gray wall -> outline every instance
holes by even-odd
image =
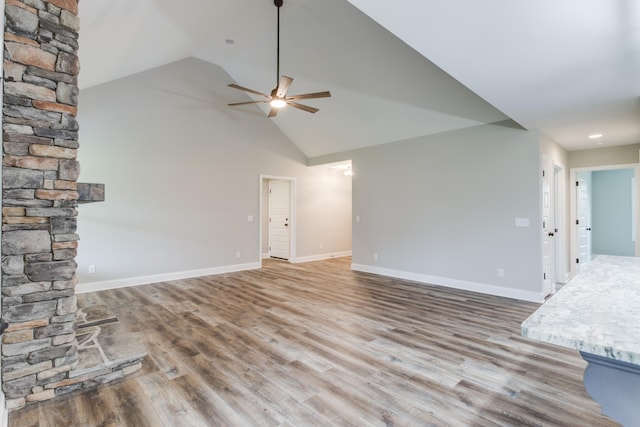
[[[351,251],[351,179],[326,168],[306,166],[307,159],[260,109],[232,109],[226,105],[237,92],[225,86],[233,80],[220,68],[196,59],[188,59],[80,92],[81,182],[106,183],[106,202],[80,206],[78,229],[81,239],[78,257],[80,284],[174,273],[259,262],[259,202],[260,174],[295,178],[297,191],[297,257]],[[87,274],[89,265],[96,265],[96,274]]]
[[[631,182],[634,176],[634,169],[621,169],[617,170],[592,171],[592,253],[597,254],[635,256],[635,243],[632,237],[632,186]]]
[[[486,125],[351,152],[354,170],[353,185],[353,215],[361,220],[353,224],[353,261],[357,268],[365,265],[370,270],[380,269],[425,276],[445,284],[463,282],[467,284],[528,292],[531,296],[541,294],[541,270],[540,182],[539,177],[540,139],[537,133],[490,125]],[[517,229],[514,225],[515,218],[529,218],[531,226]],[[504,269],[505,277],[497,277],[498,268]]]

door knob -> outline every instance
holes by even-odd
[[[592,231],[592,229],[590,228],[586,228],[586,231]]]
[[[549,232],[548,235],[549,237],[553,237],[554,235],[554,233],[553,232]]]

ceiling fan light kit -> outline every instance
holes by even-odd
[[[272,99],[270,102],[271,107],[276,108],[282,108],[286,106],[287,104],[285,100],[281,99]]]
[[[277,9],[277,55],[276,59],[277,65],[277,80],[276,87],[271,91],[270,95],[235,84],[230,84],[227,86],[233,88],[264,97],[264,100],[233,103],[227,104],[230,106],[236,106],[263,103],[269,103],[271,107],[268,116],[275,117],[280,109],[288,105],[298,109],[312,113],[316,113],[319,109],[295,102],[296,101],[302,99],[326,98],[331,96],[329,91],[318,92],[289,96],[287,96],[287,92],[294,78],[286,76],[280,76],[280,8],[283,4],[283,0],[274,0],[274,4]]]

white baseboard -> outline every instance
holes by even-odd
[[[301,257],[297,257],[293,260],[290,261],[293,263],[301,263],[325,260],[335,258],[345,257],[352,256],[352,251],[346,251],[340,252],[323,254]]]
[[[79,283],[76,289],[77,294],[83,293],[136,286],[155,283],[212,275],[257,269],[261,268],[261,262],[242,264],[187,271],[170,273],[129,278],[87,283]]]
[[[263,253],[262,252],[261,258],[264,259],[268,259],[269,257],[269,253],[267,252]]]
[[[544,303],[544,298],[541,293],[520,290],[479,283],[441,277],[421,274],[370,266],[358,264],[351,264],[351,270],[381,275],[417,282],[440,286],[469,291],[503,297],[538,303]]]

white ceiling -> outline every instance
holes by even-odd
[[[321,111],[314,115],[295,109],[285,109],[273,120],[309,158],[316,156],[482,124],[512,119],[525,128],[542,131],[569,150],[596,147],[587,135],[602,132],[605,146],[640,143],[640,3],[636,0],[558,0],[515,1],[511,0],[348,0],[285,0],[281,12],[281,73],[294,78],[289,94],[331,90],[333,98],[306,101]],[[241,85],[267,93],[276,85],[276,10],[272,0],[94,0],[80,3],[81,33],[81,88],[85,88],[193,55],[221,66]],[[248,100],[247,95],[213,79],[231,103]],[[254,111],[256,107],[236,107],[237,114]]]

